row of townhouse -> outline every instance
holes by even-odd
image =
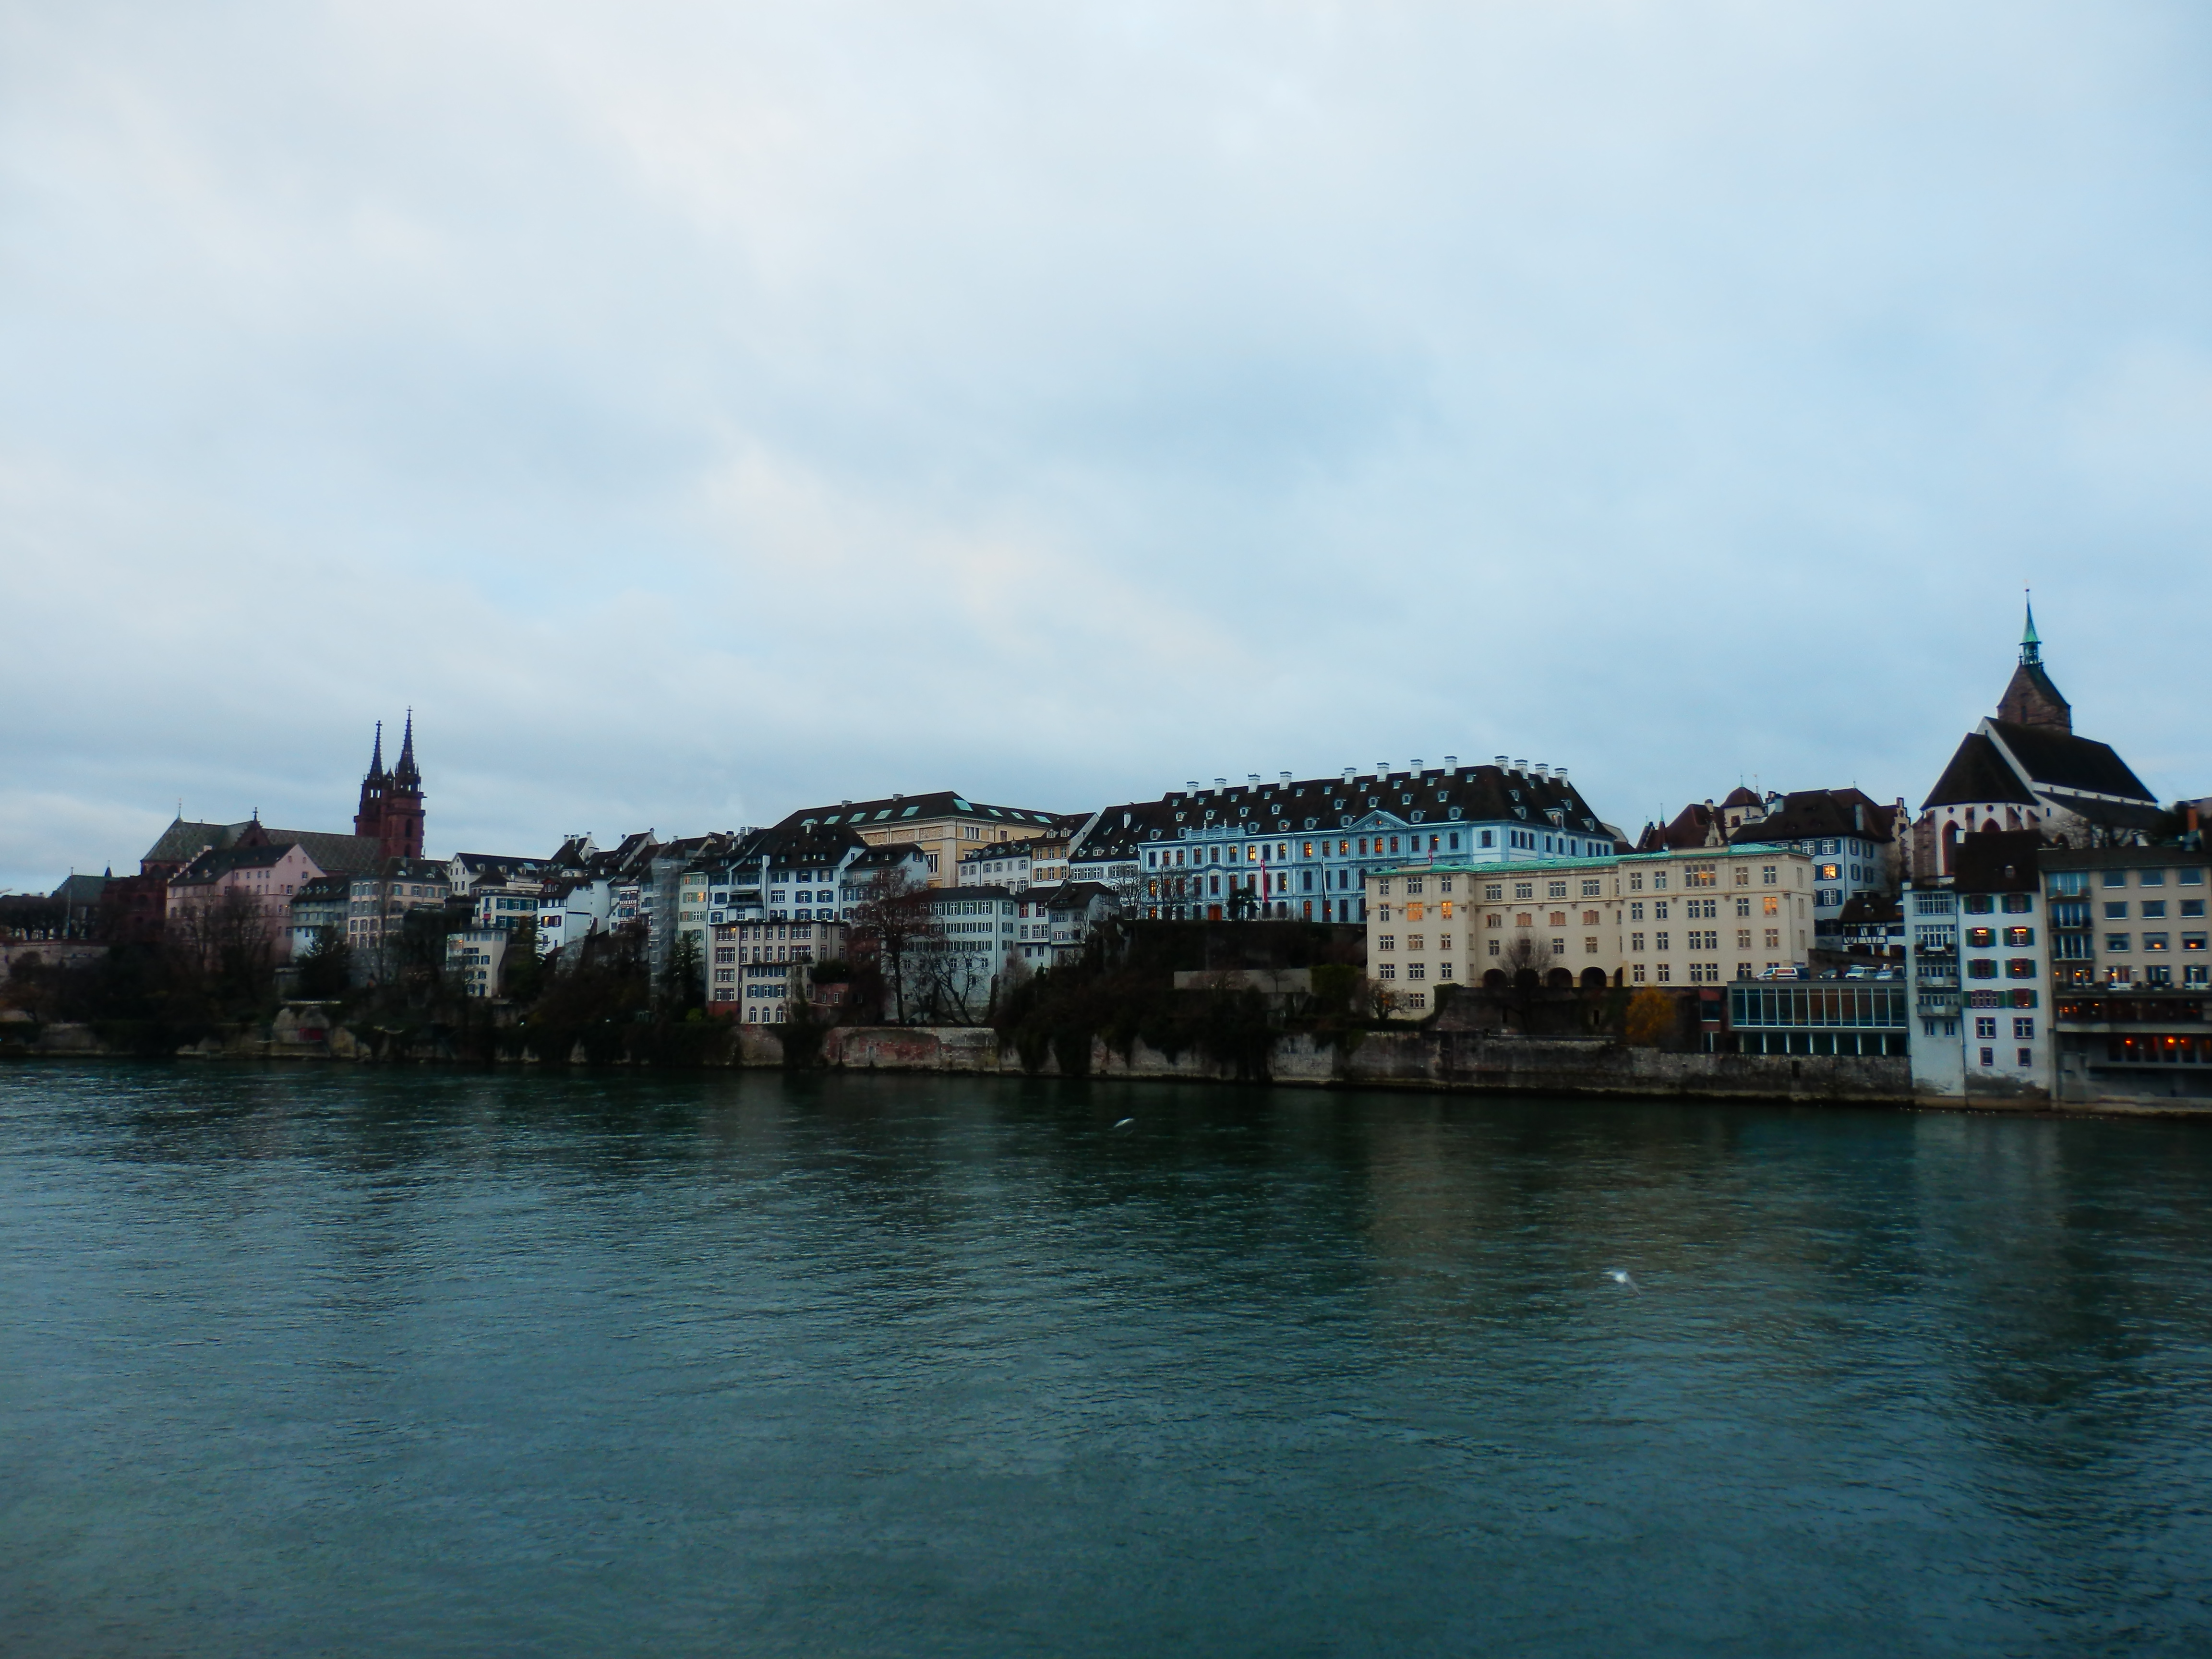
[[[1369,972],[1403,1018],[1423,1018],[1439,988],[1458,984],[1501,990],[1517,983],[1549,988],[1703,985],[1805,972],[1814,941],[1813,857],[1788,845],[1743,844],[1510,864],[1446,854],[1375,872],[1368,878],[1365,902]]]
[[[1596,817],[1562,769],[1498,757],[1491,764],[1462,766],[1449,755],[1440,768],[1413,760],[1401,770],[1380,762],[1370,774],[1349,767],[1336,777],[1297,780],[1285,771],[1272,784],[1252,774],[1242,786],[1218,777],[1210,790],[1195,781],[1157,800],[1129,803],[1097,813],[1072,844],[1072,873],[1115,889],[1134,915],[1152,920],[1273,919],[1344,923],[1364,921],[1369,878],[1416,858],[1515,863],[1595,857],[1626,849],[1619,831]]]
[[[2037,831],[1983,831],[1957,842],[1948,874],[1913,884],[1907,895],[1914,1022],[1911,1052],[1916,1089],[1938,1096],[2021,1097],[2083,1103],[2212,1097],[2212,1029],[2205,1020],[2212,990],[2212,860],[2201,845],[2051,846]]]
[[[1759,793],[1741,786],[1718,802],[1692,803],[1665,825],[1647,824],[1635,844],[1641,852],[1717,848],[1738,842],[1786,845],[1814,859],[1813,903],[1816,940],[1822,948],[1848,950],[1854,927],[1861,930],[1898,893],[1906,872],[1911,817],[1902,799],[1885,806],[1855,787]]]

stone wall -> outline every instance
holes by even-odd
[[[1501,1037],[1468,1032],[1370,1032],[1356,1046],[1317,1047],[1309,1036],[1286,1037],[1275,1045],[1264,1081],[1284,1085],[1408,1088],[1647,1097],[1727,1097],[1904,1103],[1912,1099],[1908,1061],[1899,1058],[1671,1054],[1624,1047],[1607,1039]],[[1001,1051],[993,1031],[975,1028],[855,1028],[827,1033],[822,1062],[831,1068],[1021,1075],[1023,1069],[1012,1048]],[[1234,1069],[1189,1050],[1171,1057],[1139,1042],[1127,1055],[1094,1041],[1090,1073],[1097,1077],[1234,1082]],[[783,1055],[772,1028],[753,1028],[743,1035],[739,1065],[781,1066]],[[1040,1074],[1059,1075],[1059,1066],[1048,1057]]]

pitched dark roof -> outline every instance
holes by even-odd
[[[1747,787],[1741,785],[1729,793],[1720,804],[1723,808],[1744,806],[1759,807],[1763,804],[1759,795]]]
[[[240,831],[245,827],[186,821],[178,818],[173,821],[143,856],[143,862],[186,863],[210,848],[226,844],[226,831]]]
[[[957,792],[938,791],[865,801],[846,802],[793,812],[779,822],[778,828],[796,828],[809,819],[825,826],[872,828],[903,821],[960,817],[1041,828],[1060,827],[1065,816],[1045,811],[972,803]]]
[[[1854,788],[1790,792],[1765,817],[1742,825],[1731,839],[1735,842],[1798,841],[1832,837],[1854,837],[1883,843],[1893,839],[1894,813]],[[1984,797],[1976,799],[2001,799],[2006,797]]]
[[[1157,800],[1121,804],[1104,809],[1071,855],[1079,861],[1110,855],[1091,848],[1176,838],[1177,831],[1249,825],[1257,834],[1285,835],[1348,827],[1370,812],[1382,812],[1409,824],[1417,812],[1424,831],[1453,823],[1515,822],[1539,830],[1558,830],[1611,840],[1613,835],[1565,778],[1489,764],[1286,781],[1237,785],[1170,793]]]
[[[1978,731],[1965,738],[1923,804],[1923,810],[1942,805],[1990,803],[2038,804],[2036,796],[2020,778],[1989,737]]]
[[[2154,804],[2156,799],[2111,746],[2053,727],[1994,720],[1986,723],[1991,732],[2020,763],[2032,781],[2048,788],[2111,795]]]

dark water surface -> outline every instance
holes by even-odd
[[[1808,1654],[2212,1652],[2211,1126],[901,1079],[595,1078],[15,1066],[0,1079],[0,1652],[14,1654]]]

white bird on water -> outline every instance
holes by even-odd
[[[1112,1126],[1115,1130],[1121,1130],[1133,1127],[1135,1121],[1133,1117],[1126,1117]]]
[[[1605,1276],[1616,1283],[1640,1294],[1640,1288],[1626,1269],[1617,1267],[1609,1267],[1604,1270]]]

